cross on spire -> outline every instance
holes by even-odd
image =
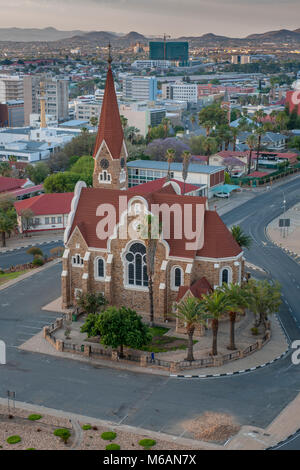
[[[109,41],[108,48],[108,63],[110,67],[112,62],[112,57],[111,53],[112,47],[110,42]]]

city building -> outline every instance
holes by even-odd
[[[67,224],[68,216],[71,210],[71,204],[74,193],[54,193],[52,194],[41,194],[41,195],[20,201],[15,202],[15,208],[17,213],[19,232],[23,233],[47,231],[56,230],[64,230]],[[24,224],[22,220],[22,214],[24,210],[32,212],[32,217],[26,224],[26,230],[24,230]]]
[[[130,127],[134,127],[138,129],[140,134],[145,137],[148,134],[149,126],[154,127],[158,126],[166,116],[166,108],[159,106],[151,106],[146,102],[135,102],[131,103],[121,104],[119,108],[121,114],[128,120],[127,125]]]
[[[154,77],[141,77],[129,75],[123,78],[123,97],[125,100],[146,101],[155,101],[157,97],[157,79]]]
[[[8,101],[14,101],[23,100],[24,98],[23,79],[17,76],[0,75],[0,103],[4,103]]]
[[[149,60],[164,60],[172,62],[174,64],[181,66],[189,66],[189,43],[186,41],[152,41],[149,43],[150,53]]]
[[[140,59],[142,60],[138,60],[134,61],[131,65],[133,69],[134,68],[140,70],[151,69],[158,68],[163,69],[167,69],[172,67],[172,63],[171,61],[159,60],[149,60],[143,59],[145,60]]]
[[[190,163],[188,171],[187,183],[198,186],[201,190],[200,195],[210,198],[213,196],[213,188],[224,183],[225,178],[224,167],[214,166],[200,165],[196,163]],[[168,163],[165,161],[141,160],[136,160],[127,163],[128,171],[128,184],[130,188],[147,182],[166,177],[168,172]],[[171,178],[172,178],[178,181],[183,181],[182,174],[182,163],[171,163]]]
[[[162,84],[162,98],[165,99],[184,101],[192,103],[197,103],[198,99],[198,84],[186,84],[182,82],[177,82],[174,84],[166,83],[168,84]]]
[[[180,186],[173,182],[151,192],[143,191],[143,185],[127,191],[128,184],[126,164],[127,154],[117,101],[114,88],[112,71],[109,65],[105,92],[94,153],[95,163],[92,188],[87,188],[84,182],[77,183],[66,230],[64,235],[65,251],[63,256],[62,287],[62,304],[64,308],[75,304],[80,293],[103,292],[109,304],[119,307],[124,306],[143,314],[149,313],[149,283],[147,265],[147,253],[145,243],[139,229],[145,221],[145,216],[155,211],[162,217],[162,232],[158,240],[154,260],[153,295],[154,301],[154,320],[166,321],[172,311],[178,296],[180,287],[185,286],[192,289],[194,283],[208,284],[214,288],[225,283],[234,283],[241,284],[244,277],[244,266],[243,251],[217,213],[208,209],[207,198],[182,195]],[[220,170],[207,167],[209,176],[213,179]],[[188,220],[196,232],[192,233],[187,230]],[[174,209],[179,210],[175,218]],[[187,205],[189,214],[186,218]]]
[[[247,64],[251,63],[252,59],[253,58],[249,55],[232,55],[231,60],[232,64]]]
[[[10,127],[8,128],[16,127],[20,127],[24,126],[24,100],[12,100],[4,103],[0,103],[0,127]]]
[[[65,79],[58,79],[47,76],[39,75],[29,75],[24,77],[24,118],[26,127],[30,124],[30,114],[40,114],[40,103],[41,83],[44,84],[46,103],[46,114],[54,115],[58,122],[67,120],[69,116],[69,110],[68,106],[69,98],[69,81]]]

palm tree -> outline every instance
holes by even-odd
[[[168,163],[168,170],[167,177],[167,181],[170,181],[171,179],[171,163],[174,161],[175,157],[175,150],[173,149],[168,149],[166,153],[166,159]]]
[[[195,115],[192,115],[190,119],[190,120],[192,124],[193,128],[195,127],[196,119]]]
[[[256,167],[256,171],[259,171],[259,160],[261,148],[262,137],[266,134],[265,127],[263,126],[259,127],[258,127],[255,132],[258,137],[257,154]]]
[[[248,291],[237,284],[232,284],[229,286],[228,284],[224,284],[221,289],[225,294],[229,300],[230,304],[235,308],[229,312],[230,324],[230,343],[228,347],[229,350],[236,350],[235,339],[235,327],[236,317],[238,312],[243,312],[245,308],[247,308],[249,304],[249,296],[247,295]]]
[[[253,134],[252,134],[246,139],[246,143],[248,146],[250,151],[249,155],[248,170],[248,176],[251,172],[252,160],[252,156],[253,150],[255,147],[257,143],[257,139],[255,135]]]
[[[167,118],[163,118],[161,122],[161,124],[163,125],[164,131],[164,133],[165,139],[168,135],[170,122],[172,122]]]
[[[188,151],[184,151],[182,155],[183,163],[182,178],[183,176],[184,185],[183,194],[185,194],[185,190],[186,182],[188,175],[188,169],[191,157],[191,153]]]
[[[280,283],[276,282],[272,284],[267,280],[260,281],[250,280],[247,287],[251,295],[250,300],[250,307],[255,316],[256,320],[255,325],[257,327],[263,324],[266,330],[267,327],[268,316],[272,314],[277,313],[282,302],[281,299],[281,288]]]
[[[177,305],[176,317],[180,320],[185,324],[188,337],[188,352],[187,357],[185,360],[190,362],[194,361],[193,350],[194,343],[193,342],[193,337],[195,330],[196,326],[200,323],[205,321],[205,317],[202,306],[198,299],[194,297],[189,297],[186,301],[182,302]]]
[[[231,127],[231,132],[233,144],[233,151],[236,151],[236,147],[237,139],[238,136],[240,131],[239,130],[238,128],[233,127],[232,129]]]
[[[216,138],[210,137],[206,137],[202,144],[205,154],[208,158],[207,164],[209,165],[210,163],[210,156],[217,152],[218,146],[218,144]]]
[[[123,131],[126,127],[128,122],[128,120],[125,116],[121,115],[120,116],[121,124],[123,128]]]
[[[213,336],[212,349],[212,356],[218,356],[217,342],[217,338],[219,326],[219,321],[222,316],[233,310],[233,306],[231,305],[229,300],[227,296],[220,289],[216,289],[214,292],[208,295],[203,295],[200,302],[202,305],[203,310],[207,313],[207,318],[212,319],[212,332]]]
[[[146,215],[144,223],[137,228],[141,235],[141,238],[144,240],[146,248],[147,267],[148,283],[149,292],[150,310],[150,326],[154,326],[154,302],[153,283],[153,279],[155,271],[155,257],[158,243],[160,235],[162,231],[162,227],[158,217],[155,217],[150,214]]]
[[[233,237],[240,247],[243,248],[250,249],[252,242],[252,238],[243,232],[242,228],[239,226],[234,226],[231,228],[231,232]]]

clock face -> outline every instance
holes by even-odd
[[[109,167],[109,163],[107,159],[102,159],[100,163],[100,164],[103,169],[107,169]]]
[[[121,163],[120,161],[121,167],[122,168],[126,167],[125,166],[125,159],[123,158],[121,158]]]

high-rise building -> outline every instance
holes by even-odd
[[[18,76],[14,76],[0,75],[0,103],[4,103],[8,101],[15,100],[23,100],[24,95],[23,90],[23,80]]]
[[[162,95],[163,99],[169,99],[173,100],[184,101],[192,103],[197,103],[198,97],[198,88],[197,84],[186,84],[181,82],[177,82],[174,84],[162,84]]]
[[[57,79],[40,75],[24,76],[24,109],[25,125],[30,125],[30,114],[40,114],[40,84],[44,82],[45,92],[45,104],[46,114],[53,115],[55,116],[58,122],[68,119],[69,115],[68,105],[69,97],[69,89],[68,80],[62,79]]]
[[[150,60],[167,60],[176,63],[181,66],[187,66],[189,63],[189,42],[169,41],[154,41],[149,43],[150,51]]]
[[[0,103],[0,127],[24,127],[24,100],[12,100],[5,103]]]
[[[123,98],[125,99],[139,101],[155,101],[157,97],[157,79],[154,77],[141,77],[129,75],[123,79]]]

